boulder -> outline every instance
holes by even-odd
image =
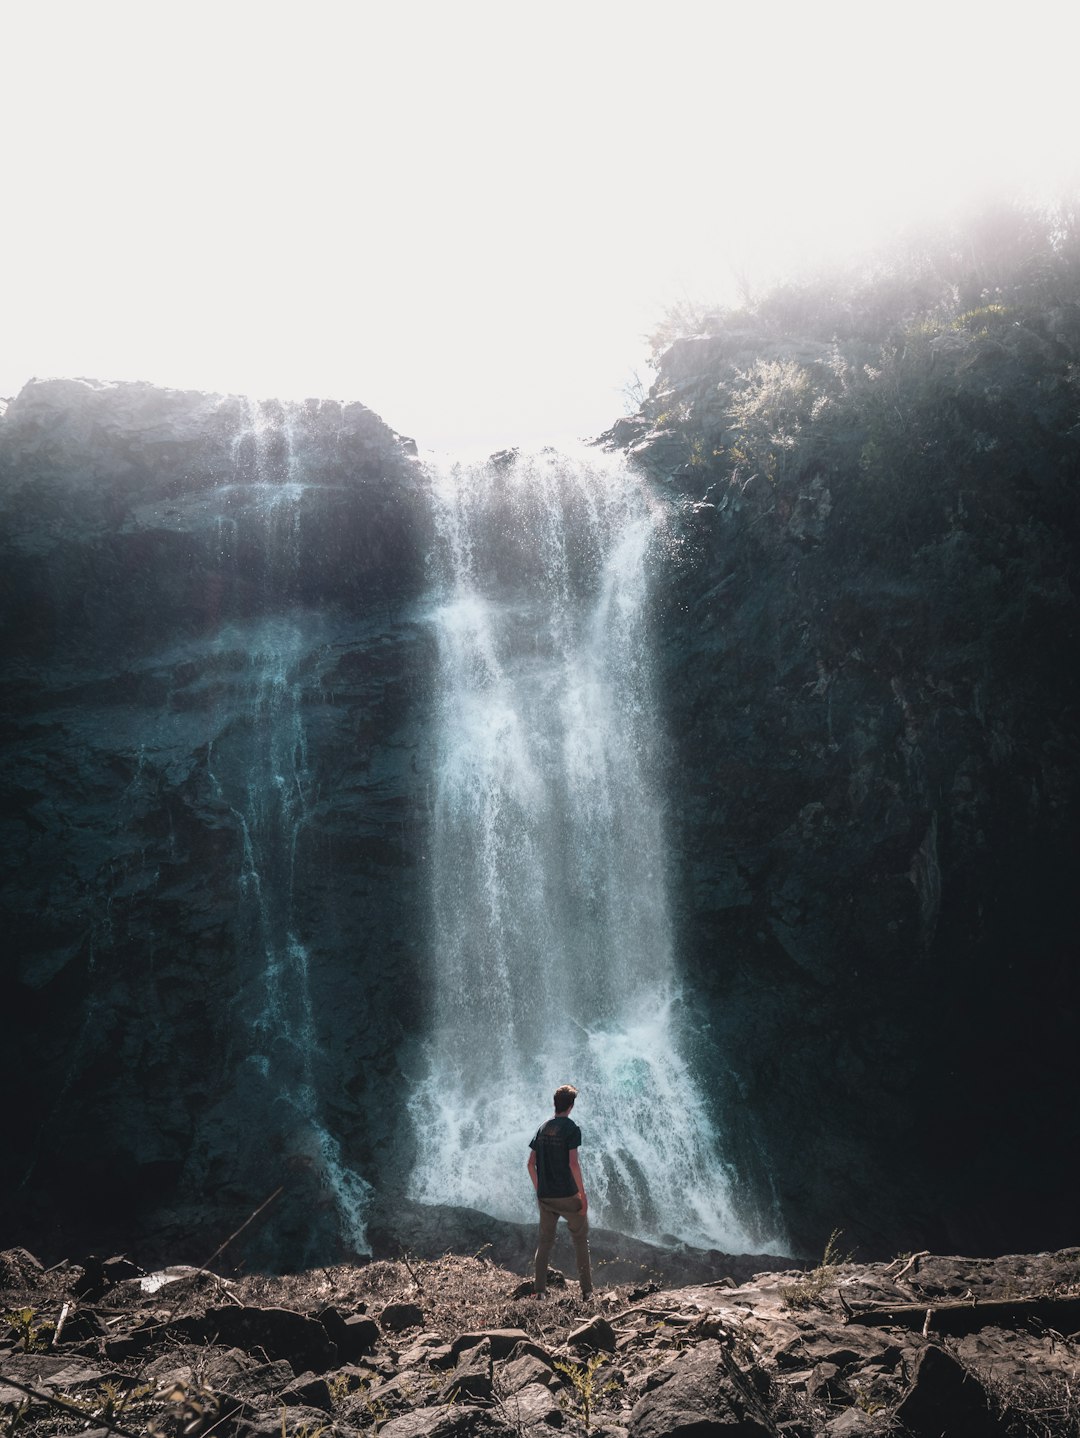
[[[409,1302],[393,1302],[384,1306],[378,1315],[378,1322],[383,1331],[402,1332],[410,1328],[422,1326],[424,1321],[423,1311],[417,1304]]]
[[[324,1372],[338,1363],[338,1349],[330,1340],[324,1327],[317,1320],[288,1309],[226,1306],[210,1308],[203,1315],[173,1320],[168,1327],[172,1334],[207,1343],[222,1343],[250,1350],[261,1349],[270,1360],[285,1359],[297,1375],[307,1370]]]
[[[493,1360],[500,1360],[508,1357],[519,1343],[531,1341],[528,1332],[519,1328],[476,1330],[461,1335],[451,1344],[451,1355],[455,1362],[465,1349],[487,1342]]]
[[[977,1378],[941,1347],[931,1343],[916,1359],[909,1389],[896,1408],[896,1417],[915,1438],[993,1438],[1001,1430],[991,1410],[986,1391]]]
[[[713,1339],[706,1341],[680,1355],[667,1381],[640,1399],[631,1412],[629,1423],[630,1438],[715,1438],[771,1438],[770,1425],[759,1413],[757,1404],[735,1385],[728,1373],[723,1347]]]

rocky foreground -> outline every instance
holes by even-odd
[[[914,1434],[929,1438],[978,1438],[982,1434],[1080,1435],[1080,1247],[1054,1253],[984,1259],[915,1255],[884,1264],[824,1263],[819,1267],[666,1288],[653,1273],[579,1299],[576,1284],[556,1284],[545,1302],[531,1298],[528,1281],[480,1255],[323,1268],[291,1276],[226,1278],[202,1269],[172,1269],[146,1276],[126,1257],[61,1264],[47,1270],[24,1249],[0,1255],[0,1434],[167,1438],[326,1438],[378,1431],[380,1438],[448,1438],[471,1434],[541,1438],[551,1429],[616,1438],[707,1438],[712,1435]]]

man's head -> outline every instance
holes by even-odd
[[[554,1093],[554,1108],[557,1115],[569,1113],[577,1096],[577,1089],[570,1085],[562,1085]]]

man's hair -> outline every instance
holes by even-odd
[[[554,1106],[556,1114],[565,1113],[571,1108],[577,1096],[577,1089],[570,1085],[562,1085],[554,1092]]]

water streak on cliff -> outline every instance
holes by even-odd
[[[527,1219],[534,1208],[525,1168],[527,1144],[558,1083],[574,1082],[582,1093],[576,1113],[585,1135],[582,1159],[596,1222],[643,1236],[672,1235],[689,1242],[743,1252],[751,1243],[731,1205],[729,1175],[717,1146],[714,1123],[680,1047],[681,1008],[666,895],[663,823],[654,785],[657,742],[647,631],[647,575],[658,517],[642,488],[626,470],[597,456],[581,462],[546,452],[533,459],[449,469],[434,481],[437,528],[432,616],[438,639],[438,741],[431,848],[431,995],[429,1067],[410,1104],[420,1150],[411,1192],[425,1201],[468,1205],[506,1218]]]
[[[241,716],[207,755],[207,771],[215,798],[229,809],[240,840],[237,887],[244,948],[256,966],[247,1001],[249,1045],[246,1062],[269,1089],[272,1104],[292,1116],[286,1125],[292,1158],[314,1170],[339,1214],[343,1241],[358,1252],[366,1251],[365,1217],[371,1186],[343,1161],[340,1142],[322,1120],[316,1065],[321,1040],[312,1001],[309,948],[297,931],[295,904],[297,859],[318,778],[309,766],[304,689],[313,681],[304,660],[318,644],[320,615],[299,608],[290,614],[253,619],[241,628],[225,627],[218,636],[218,648],[227,663],[243,656],[236,682]],[[278,418],[253,405],[249,409],[250,427],[238,435],[233,454],[254,489],[247,499],[260,518],[267,557],[266,583],[271,584],[298,563],[304,482],[295,454],[288,411]]]

